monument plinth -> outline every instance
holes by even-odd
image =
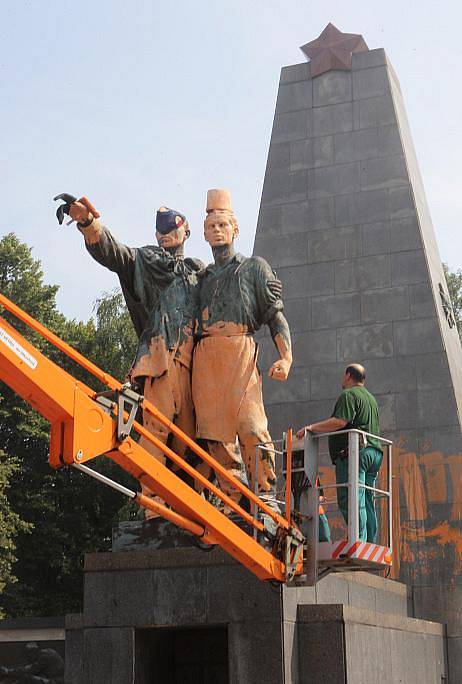
[[[261,581],[219,549],[206,553],[197,549],[171,549],[160,551],[90,554],[85,561],[84,614],[78,618],[69,616],[66,627],[66,684],[133,684],[188,682],[212,684],[306,684],[314,682],[369,684],[379,672],[384,683],[393,684],[401,680],[407,684],[433,684],[446,674],[442,625],[408,618],[409,598],[405,585],[361,572],[326,577],[315,587],[276,587]]]

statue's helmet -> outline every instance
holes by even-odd
[[[188,222],[185,215],[178,211],[162,205],[157,212],[156,217],[156,231],[163,235],[165,235],[178,228],[184,225],[189,230]]]

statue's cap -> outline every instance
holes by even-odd
[[[178,211],[167,207],[160,207],[156,215],[156,231],[164,235],[176,229],[182,225],[187,221],[185,215]]]
[[[207,192],[207,200],[206,209],[207,213],[215,211],[232,211],[231,202],[231,196],[229,191],[225,189],[209,189]]]

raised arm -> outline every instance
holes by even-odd
[[[335,417],[331,417],[324,420],[305,426],[297,431],[296,436],[298,439],[302,439],[307,431],[315,433],[325,433],[332,432],[344,429],[348,424],[346,420],[340,419]]]
[[[84,236],[86,248],[92,257],[99,263],[117,274],[130,285],[133,281],[133,277],[136,254],[136,249],[127,246],[117,241],[107,228],[99,221],[99,214],[85,197],[65,205],[61,212],[69,214],[72,220],[77,221],[77,227]],[[63,197],[73,197],[67,195]]]

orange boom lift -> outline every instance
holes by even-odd
[[[275,512],[246,487],[234,478],[204,450],[141,396],[100,369],[1,294],[0,305],[92,374],[109,388],[110,392],[97,393],[51,361],[19,334],[17,330],[0,317],[0,378],[51,423],[49,464],[54,468],[74,467],[131,497],[140,505],[152,510],[209,544],[217,544],[261,579],[287,582],[302,572],[304,537],[290,519],[290,505],[286,517]],[[194,452],[247,498],[254,513],[248,513],[167,446],[162,443],[133,418],[140,406],[165,425]],[[247,523],[253,532],[248,533],[223,514],[169,469],[153,458],[130,436],[133,429],[163,451],[172,462],[206,489],[212,492]],[[168,504],[169,508],[106,478],[84,464],[101,455],[108,457],[155,492]],[[268,520],[277,531],[272,551],[267,550],[256,539],[266,532]]]

